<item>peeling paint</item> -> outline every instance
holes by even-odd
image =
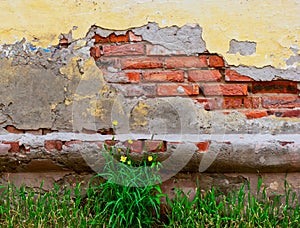
[[[59,2],[51,0],[38,1],[34,0],[12,2],[7,0],[2,0],[0,6],[1,13],[0,20],[3,22],[0,27],[0,44],[10,44],[20,41],[23,37],[37,47],[43,47],[47,51],[49,46],[58,44],[59,34],[68,34],[71,30],[73,40],[81,39],[87,33],[87,29],[93,24],[116,31],[142,26],[151,21],[158,23],[160,27],[171,26],[182,26],[188,23],[199,24],[203,29],[203,38],[206,44],[206,49],[212,53],[218,53],[224,56],[229,65],[244,65],[260,67],[270,65],[276,68],[284,69],[288,67],[285,61],[290,58],[291,54],[289,48],[293,45],[299,45],[299,36],[298,32],[300,18],[299,14],[300,6],[299,1],[295,0],[280,1],[275,4],[270,0],[259,2],[252,0],[247,1],[239,0],[224,0],[198,1],[194,0],[172,1],[146,1],[134,0],[129,2],[124,0],[114,1],[72,1],[68,0]],[[248,56],[233,55],[228,53],[228,45],[231,39],[241,40],[250,40],[257,43],[256,55]]]

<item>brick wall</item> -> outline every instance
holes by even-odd
[[[94,45],[90,50],[90,54],[95,60],[102,71],[106,81],[117,89],[126,97],[168,97],[177,96],[188,97],[203,106],[205,110],[209,111],[218,110],[223,110],[225,114],[229,114],[233,110],[243,113],[248,119],[265,117],[273,115],[277,117],[300,117],[300,111],[299,82],[283,80],[269,81],[255,81],[251,78],[240,74],[226,66],[224,59],[220,56],[216,54],[206,52],[191,56],[187,56],[184,51],[171,51],[159,45],[154,45],[144,41],[141,36],[136,36],[133,32],[129,31],[124,35],[118,35],[112,34],[108,37],[102,37],[96,33],[94,36]]]
[[[91,29],[86,37],[88,45],[83,48],[88,58],[76,54],[70,37],[61,36],[59,44],[48,53],[44,53],[37,57],[40,52],[23,51],[23,42],[11,47],[15,65],[8,64],[2,58],[3,66],[2,81],[0,85],[2,94],[7,93],[7,88],[14,88],[11,97],[6,97],[0,107],[1,126],[5,132],[0,135],[0,172],[27,172],[39,162],[54,163],[51,167],[62,167],[79,172],[90,171],[90,167],[83,165],[86,161],[82,156],[84,150],[100,151],[104,143],[111,145],[117,142],[119,146],[129,147],[132,152],[140,153],[146,150],[150,152],[161,152],[163,159],[167,159],[179,147],[186,144],[191,153],[185,171],[199,171],[199,163],[207,157],[213,157],[207,167],[209,172],[254,172],[261,171],[274,172],[273,167],[277,167],[276,172],[300,171],[299,146],[299,122],[300,113],[299,80],[290,81],[281,79],[280,75],[275,75],[278,80],[268,81],[258,81],[246,75],[241,75],[218,54],[206,52],[188,55],[185,50],[168,49],[161,44],[144,40],[142,36],[134,34],[132,30],[117,33],[104,31],[110,35],[104,37]],[[112,126],[112,107],[117,97],[116,93],[123,96],[124,100],[116,102],[119,106],[120,124],[126,136],[122,138]],[[90,92],[88,85],[94,82],[88,80],[89,73],[94,76],[99,74],[108,86],[100,94],[97,85]],[[150,122],[157,119],[163,120],[154,123],[154,130],[162,135],[151,140]],[[73,112],[79,112],[78,119],[80,128],[74,130]],[[178,164],[186,152],[185,147],[173,163]],[[83,91],[76,90],[83,80]],[[75,105],[76,96],[83,106]],[[91,124],[86,122],[87,116],[95,122]],[[86,69],[83,62],[93,62]],[[91,101],[95,103],[98,107],[91,109]],[[126,117],[128,122],[129,128],[122,122]],[[30,60],[30,64],[23,65],[26,58]],[[117,141],[110,141],[114,133]],[[210,134],[224,134],[219,138]],[[209,115],[217,113],[216,120]],[[159,125],[165,125],[167,131],[163,133],[164,128]],[[265,133],[264,137],[260,137],[259,133]],[[40,169],[44,165],[40,165],[35,169]],[[47,88],[47,95],[42,88]],[[128,106],[122,110],[122,105]],[[216,126],[212,126],[217,119]],[[134,141],[128,143],[129,138]]]

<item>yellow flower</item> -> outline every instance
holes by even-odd
[[[130,144],[133,144],[133,140],[129,139],[131,140],[128,140],[129,145]]]
[[[130,160],[126,162],[128,163],[126,164],[131,165],[131,161]]]
[[[113,120],[115,121],[112,121],[113,126],[117,126],[118,125],[118,121],[117,120]]]
[[[150,163],[153,159],[153,157],[152,156],[148,156],[148,160]]]
[[[125,161],[126,163],[127,157],[126,156],[121,156],[120,161],[124,163]]]
[[[123,150],[120,148],[117,149],[119,153],[120,152]]]

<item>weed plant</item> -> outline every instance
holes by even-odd
[[[147,155],[140,161],[136,162],[131,158],[129,149],[122,151],[121,149],[114,146],[109,147],[105,145],[103,154],[106,160],[106,162],[103,173],[99,174],[107,180],[101,185],[94,187],[94,191],[98,193],[97,197],[105,204],[103,210],[96,214],[105,219],[105,223],[110,227],[150,227],[160,216],[159,209],[161,197],[163,196],[160,186],[161,182],[161,178],[158,174],[160,167],[160,163],[156,161],[156,155]],[[133,143],[129,139],[129,144]]]

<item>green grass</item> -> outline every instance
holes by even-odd
[[[168,199],[168,205],[171,209],[168,216],[169,220],[167,227],[299,227],[300,215],[300,207],[296,193],[292,193],[287,183],[286,186],[285,194],[281,195],[274,195],[271,200],[267,194],[265,188],[261,189],[262,180],[259,178],[258,185],[258,190],[256,194],[252,194],[249,190],[250,186],[243,186],[237,191],[233,191],[226,195],[219,193],[214,188],[201,194],[198,190],[196,197],[191,201],[188,200],[188,196],[180,190],[177,190],[177,194],[174,200]]]
[[[195,199],[191,200],[181,190],[177,190],[177,196],[173,199],[167,199],[166,208],[163,221],[159,215],[160,200],[159,189],[154,184],[154,188],[122,186],[107,181],[102,184],[95,186],[91,186],[87,189],[86,194],[82,194],[82,188],[79,183],[73,190],[55,185],[50,192],[36,191],[23,187],[17,188],[12,185],[3,187],[0,202],[0,227],[299,227],[300,207],[296,193],[292,193],[287,183],[285,194],[276,196],[269,199],[265,189],[260,189],[261,181],[257,184],[260,190],[255,194],[251,194],[248,190],[249,186],[243,186],[238,190],[225,195],[213,188],[204,192],[198,190]]]

